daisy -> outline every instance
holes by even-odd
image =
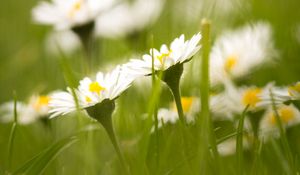
[[[141,31],[152,24],[159,16],[162,9],[163,4],[163,0],[137,0],[131,3],[127,2],[122,2],[112,9],[106,12],[97,18],[96,23],[96,30],[95,28],[96,35],[104,37],[113,38],[128,36]]]
[[[222,115],[226,118],[232,119],[234,115],[240,115],[244,109],[248,106],[248,110],[251,111],[258,111],[264,109],[270,105],[270,103],[265,101],[262,97],[262,94],[269,93],[269,88],[271,85],[269,84],[264,87],[257,87],[253,86],[247,87],[246,86],[242,87],[236,87],[231,81],[227,81],[226,83],[225,81],[225,91],[219,94],[214,97],[212,97],[211,103],[211,108],[212,112],[218,116],[222,116]]]
[[[47,52],[53,55],[58,55],[62,54],[59,52],[63,51],[66,54],[70,54],[77,50],[81,45],[79,37],[71,31],[69,30],[65,30],[63,31],[56,31],[49,34],[46,39],[45,43],[45,47]]]
[[[289,86],[288,91],[290,98],[290,99],[295,100],[300,100],[300,82],[296,82],[298,83],[293,84],[295,85]]]
[[[199,33],[195,35],[189,40],[185,41],[185,37],[183,34],[178,38],[175,39],[170,45],[170,47],[164,44],[161,47],[159,51],[155,49],[150,49],[150,54],[146,54],[144,55],[142,60],[138,59],[131,59],[129,63],[125,64],[133,71],[137,73],[135,74],[142,75],[148,75],[152,73],[152,56],[154,60],[154,70],[157,71],[165,71],[173,66],[189,61],[197,52],[200,48],[198,44],[201,38],[201,34]]]
[[[94,0],[52,0],[52,2],[43,1],[38,4],[32,11],[33,20],[37,23],[47,25],[52,25],[55,29],[59,30],[64,29],[69,29],[75,27],[84,25],[94,21],[97,16],[102,12],[107,9],[113,4],[114,0],[100,0],[102,1]]]
[[[74,98],[72,91],[69,87],[66,92],[57,92],[51,96],[51,100],[49,105],[51,108],[50,112],[52,117],[60,115],[64,115],[68,113],[72,112],[76,110],[76,101],[77,101],[80,109],[87,109],[103,102],[108,100],[114,103],[114,100],[124,91],[129,87],[134,79],[130,76],[122,66],[117,66],[114,70],[106,74],[101,73],[103,72],[98,72],[96,76],[95,80],[93,80],[88,77],[86,77],[79,82],[79,86],[74,91],[76,98]]]
[[[52,117],[63,115],[72,112],[79,108],[80,109],[85,109],[88,115],[92,118],[96,120],[103,126],[109,137],[122,164],[122,167],[125,172],[128,172],[127,166],[125,162],[117,141],[112,124],[112,114],[115,108],[115,99],[130,86],[134,79],[126,70],[126,68],[121,66],[117,66],[114,70],[106,74],[101,73],[103,72],[98,72],[95,79],[93,80],[87,77],[80,81],[78,88],[77,88],[72,91],[69,87],[67,92],[58,92],[51,96],[51,100],[49,104],[51,108],[50,112]]]
[[[199,113],[200,109],[200,99],[196,97],[182,97],[181,100],[184,114],[188,123],[193,123],[195,119],[196,114]],[[173,124],[177,122],[179,118],[178,116],[176,106],[174,101],[170,106],[170,108],[162,108],[158,110],[158,127],[160,127],[164,124],[170,123]]]
[[[28,103],[21,102],[17,102],[17,119],[18,123],[26,125],[34,122],[39,119],[47,118],[48,117],[49,105],[50,97],[52,93],[51,93],[47,95],[34,95],[30,98]],[[0,110],[3,115],[0,120],[4,122],[9,122],[13,121],[14,117],[14,102],[8,102],[2,105],[1,104]]]
[[[253,25],[249,25],[235,31],[227,32],[220,37],[216,40],[211,52],[210,59],[210,78],[213,84],[215,84],[223,81],[224,78],[239,78],[249,74],[252,69],[262,65],[270,61],[274,54],[274,50],[271,36],[271,28],[268,24],[264,23],[258,23]]]
[[[279,117],[283,126],[286,128],[296,125],[300,123],[300,111],[293,105],[292,104],[288,105],[283,105],[283,104],[279,106],[278,105],[277,109]],[[260,136],[264,138],[267,138],[272,135],[277,136],[279,135],[276,117],[272,108],[269,108],[264,115],[262,120],[260,123]]]

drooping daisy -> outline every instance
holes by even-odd
[[[127,2],[122,2],[112,9],[106,12],[97,18],[96,23],[96,27],[95,31],[97,36],[112,38],[123,37],[127,35],[132,35],[137,32],[139,32],[145,28],[153,23],[158,17],[161,11],[163,4],[163,0],[137,0],[131,3]]]
[[[184,114],[185,114],[186,119],[187,123],[193,123],[195,119],[195,115],[200,112],[200,99],[196,97],[182,97],[181,100]],[[169,123],[173,124],[177,122],[179,118],[178,116],[176,106],[174,101],[170,106],[170,108],[163,108],[159,109],[158,114],[158,126],[161,127],[163,123],[165,124]]]
[[[274,51],[271,34],[271,27],[266,23],[258,23],[253,25],[249,25],[235,31],[227,32],[217,39],[212,49],[210,60],[210,77],[213,85],[214,84],[222,82],[224,78],[239,78],[248,74],[249,74],[252,69],[262,65],[270,61],[273,56],[274,58]]]
[[[114,0],[100,0],[102,1],[94,0],[52,0],[52,2],[43,1],[38,4],[32,11],[33,19],[37,23],[54,26],[55,29],[69,29],[77,26],[81,26],[91,22],[102,12],[107,9],[113,4]]]
[[[60,92],[56,93],[51,96],[51,100],[49,105],[51,108],[50,112],[52,117],[58,116],[59,115],[63,115],[72,112],[76,110],[76,101],[77,100],[80,109],[86,109],[95,105],[101,103],[105,100],[108,100],[113,102],[119,95],[129,87],[134,79],[130,76],[122,66],[117,66],[114,70],[106,74],[101,73],[103,72],[98,72],[95,81],[87,77],[80,81],[80,85],[74,91],[77,99],[75,100],[75,99],[70,88],[67,89],[67,92]]]
[[[138,74],[141,75],[148,75],[152,73],[152,56],[154,60],[154,70],[157,71],[164,71],[175,65],[180,64],[181,64],[190,60],[196,53],[200,48],[198,44],[201,38],[201,37],[200,33],[199,33],[195,35],[189,40],[185,41],[184,39],[184,35],[183,34],[178,38],[175,39],[170,45],[170,47],[164,44],[161,46],[160,51],[159,51],[155,49],[150,49],[150,54],[146,54],[144,55],[142,60],[138,59],[134,59],[130,60],[130,62],[126,64],[129,67]]]
[[[17,102],[17,120],[19,124],[29,124],[39,119],[45,118],[48,117],[49,105],[50,97],[52,93],[51,93],[47,95],[33,95],[29,100],[27,103],[23,102]],[[14,117],[14,102],[8,102],[2,105],[1,104],[0,110],[3,115],[4,116],[1,116],[0,120],[4,122],[9,122],[13,121]]]
[[[277,107],[277,111],[283,127],[290,127],[296,125],[300,123],[300,112],[295,106],[291,104],[292,105],[281,105]],[[279,134],[277,124],[277,120],[274,112],[272,108],[269,108],[264,115],[262,120],[260,123],[260,129],[259,127],[260,132],[260,136],[267,139],[270,136],[278,136]]]

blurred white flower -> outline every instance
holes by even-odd
[[[17,102],[17,120],[19,124],[29,124],[41,118],[47,117],[49,109],[49,105],[50,97],[51,93],[48,95],[34,95],[30,98],[28,103],[21,102]],[[0,113],[3,114],[0,119],[3,122],[12,122],[14,119],[14,102],[8,102],[0,106]]]
[[[106,99],[112,100],[116,99],[119,95],[129,87],[134,79],[134,77],[130,76],[124,67],[118,65],[114,70],[106,74],[101,73],[103,72],[98,72],[95,80],[91,80],[90,78],[86,77],[80,81],[80,84],[77,89],[73,89],[76,96],[78,104],[80,109],[84,109],[88,107],[93,106],[101,102]],[[51,108],[50,113],[52,114],[51,117],[53,117],[66,114],[76,110],[76,102],[70,88],[67,88],[67,92],[58,92],[52,95],[49,104]]]
[[[59,52],[63,52],[65,54],[69,54],[73,53],[76,49],[80,48],[81,44],[79,37],[76,34],[69,30],[65,30],[63,31],[56,31],[49,34],[47,38],[45,43],[46,51],[51,54],[56,55],[60,55],[61,53]]]
[[[256,23],[258,24],[250,25],[246,26],[235,31],[227,32],[217,39],[212,49],[210,60],[210,67],[211,65],[210,74],[212,84],[220,83],[226,78],[239,78],[248,74],[249,74],[252,69],[265,64],[266,62],[271,61],[271,59],[275,54],[272,41],[272,36],[271,27],[266,23]]]
[[[266,112],[263,117],[259,127],[260,137],[266,139],[268,139],[269,136],[279,136],[276,117],[272,108],[270,107]],[[277,111],[280,119],[282,123],[283,127],[290,127],[296,125],[300,123],[300,112],[295,106],[291,104],[292,105],[281,105],[277,107]]]
[[[288,87],[288,93],[290,97],[290,99],[295,100],[300,100],[300,82],[298,82],[293,85]]]
[[[278,87],[273,84],[275,83],[270,83],[267,90],[260,94],[260,97],[265,104],[268,104],[268,106],[272,106],[273,103],[274,102],[275,105],[280,105],[287,101],[292,99],[290,92],[289,94],[289,89],[286,87]],[[273,100],[272,102],[272,100],[271,94],[272,92]]]
[[[177,38],[171,43],[169,48],[164,43],[161,47],[159,51],[155,49],[150,49],[150,55],[146,54],[144,55],[142,60],[138,59],[131,59],[129,63],[126,64],[127,68],[128,67],[134,72],[139,75],[148,75],[152,73],[152,56],[154,59],[154,70],[157,71],[163,71],[177,64],[181,64],[190,60],[196,53],[200,48],[198,44],[201,38],[200,32],[191,38],[191,40],[184,41],[184,37],[183,33],[179,38]]]
[[[122,2],[112,9],[106,12],[97,18],[96,23],[96,27],[95,31],[97,36],[113,38],[123,37],[127,35],[133,34],[142,30],[149,26],[156,21],[159,16],[162,9],[164,0],[137,0],[131,3],[127,2]]]
[[[218,116],[222,116],[223,118],[232,119],[233,119],[234,115],[240,115],[244,109],[248,106],[248,110],[252,111],[256,111],[264,109],[265,109],[271,104],[268,102],[263,100],[261,96],[263,94],[268,92],[270,84],[266,85],[265,87],[261,87],[261,88],[253,86],[249,87],[236,87],[231,81],[227,81],[226,83],[225,81],[225,88],[224,92],[214,96],[212,96],[211,101],[211,109],[214,114]]]
[[[37,23],[54,26],[57,30],[64,29],[69,29],[76,26],[80,26],[88,23],[92,21],[102,12],[106,10],[111,7],[114,2],[113,0],[100,0],[102,1],[94,0],[52,0],[52,2],[43,1],[38,4],[32,11],[33,20]]]
[[[221,156],[227,156],[234,155],[236,152],[236,138],[233,138],[226,140],[223,142],[219,144],[218,143],[217,149],[218,147],[218,152],[219,152]],[[243,150],[245,149],[249,149],[250,145],[250,144],[247,137],[245,135],[243,138]]]
[[[196,97],[181,97],[182,106],[184,114],[186,118],[187,123],[193,123],[195,119],[196,114],[199,113],[200,109],[200,99]],[[158,110],[158,126],[161,127],[163,123],[165,124],[169,123],[173,124],[176,123],[179,118],[178,115],[175,103],[174,101],[170,106],[170,108],[168,109],[166,108],[162,108]]]

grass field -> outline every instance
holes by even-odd
[[[108,14],[125,1],[119,0],[98,15],[97,19],[106,14],[107,19],[100,25],[92,18],[79,24],[75,23],[61,30],[49,25],[42,25],[33,19],[33,10],[40,2],[36,0],[11,0],[1,2],[0,11],[0,174],[60,174],[64,175],[123,174],[137,175],[176,174],[299,174],[300,170],[300,110],[300,78],[300,1],[293,0],[153,0],[157,3],[152,10],[150,4],[130,10],[131,16],[123,12],[117,15]],[[116,89],[115,95],[109,91],[111,87],[98,85],[95,79],[97,72],[111,72],[118,65],[124,65],[129,76],[118,78],[125,81]],[[185,56],[183,62],[169,61],[182,51],[169,45],[183,33],[186,40],[193,40],[198,32],[202,35],[197,44],[201,48],[189,56]],[[53,109],[61,110],[58,105],[69,105],[69,103],[57,103],[53,101],[64,96],[54,94],[66,90],[69,86],[73,112],[53,117]],[[141,63],[126,67],[131,58],[140,59],[146,54],[150,55],[151,60],[146,71]],[[70,19],[77,18],[76,13],[81,13],[85,1],[68,0],[76,3],[68,13]],[[159,49],[164,44],[172,48],[156,54],[149,49],[154,48]],[[87,76],[92,79],[87,89],[88,93],[81,89],[85,85],[82,79]],[[63,33],[55,38],[51,38],[51,34],[68,30],[69,38],[65,38]],[[81,29],[90,34],[91,25],[96,34],[88,38]],[[132,6],[136,1],[148,2],[152,0],[129,0]],[[111,84],[116,77],[111,76],[106,83]],[[187,53],[191,46],[182,50]],[[108,97],[102,97],[107,91]],[[182,77],[179,69],[183,68]],[[81,92],[86,95],[81,98]]]

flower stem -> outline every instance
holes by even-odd
[[[105,99],[102,102],[90,107],[86,108],[86,110],[90,117],[91,117],[97,120],[103,126],[107,133],[113,145],[121,164],[123,170],[125,174],[129,175],[130,174],[128,168],[127,170],[127,165],[125,162],[124,156],[123,155],[119,147],[119,145],[116,138],[112,123],[112,114],[115,108],[115,105],[114,100]]]
[[[217,148],[216,140],[212,122],[210,115],[210,111],[209,106],[210,102],[209,95],[210,82],[209,77],[209,68],[210,46],[210,31],[211,25],[209,21],[205,19],[203,19],[201,24],[202,32],[202,49],[201,76],[200,74],[201,79],[200,84],[201,106],[201,114],[202,120],[198,119],[198,126],[201,132],[200,133],[202,139],[200,139],[201,141],[205,143],[199,143],[202,145],[211,145],[211,147],[213,154],[215,160],[216,160],[218,166],[219,164],[219,154]],[[203,156],[207,155],[208,157],[209,153],[207,148],[199,148],[201,149],[205,149],[203,153]]]
[[[270,90],[270,95],[272,104],[272,108],[275,115],[276,123],[280,133],[280,137],[281,143],[283,147],[285,152],[286,152],[288,161],[290,165],[290,168],[294,175],[295,174],[295,168],[293,160],[292,152],[291,152],[287,137],[286,136],[286,132],[284,127],[283,126],[279,113],[278,113],[276,105],[275,106],[274,96],[271,89]]]
[[[13,142],[14,142],[16,130],[17,128],[17,101],[16,94],[14,91],[14,119],[10,133],[8,147],[8,168],[10,168],[12,159]]]
[[[90,22],[90,23],[72,28],[72,31],[77,34],[82,44],[84,52],[83,64],[83,68],[85,72],[85,73],[89,73],[90,70],[92,65],[93,65],[92,61],[93,51],[94,38],[93,37],[93,32],[95,24],[94,22]]]
[[[242,113],[242,114],[240,118],[237,131],[236,142],[236,152],[237,170],[237,174],[243,175],[243,138],[244,122],[249,105],[247,105]]]
[[[170,89],[174,98],[176,105],[179,118],[180,121],[183,126],[185,126],[185,120],[182,106],[181,101],[180,89],[179,84],[180,86],[180,80],[183,70],[183,64],[176,64],[165,71],[165,74],[163,79],[166,83]]]

